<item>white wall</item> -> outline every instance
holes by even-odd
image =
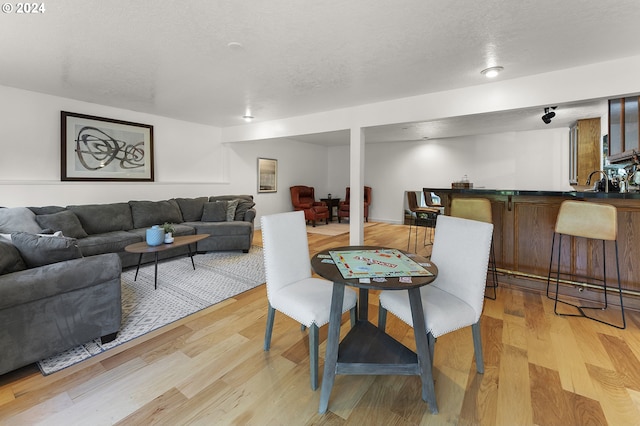
[[[293,140],[265,140],[252,142],[228,144],[231,168],[229,177],[234,186],[243,188],[242,193],[254,194],[257,213],[255,226],[260,227],[260,217],[264,215],[292,210],[291,200],[289,188],[295,185],[304,185],[314,187],[317,200],[326,197],[328,191],[328,156],[327,147],[303,143]],[[257,158],[270,158],[278,160],[277,193],[257,193]]]
[[[573,189],[568,185],[568,154],[569,128],[524,132],[517,132],[412,142],[370,144],[366,145],[365,172],[365,184],[372,187],[372,203],[370,207],[370,220],[401,223],[403,218],[405,190],[421,191],[423,187],[450,188],[452,182],[460,180],[466,174],[476,188],[534,190],[552,190],[565,191]],[[344,198],[344,189],[348,185],[348,147],[331,147],[329,151],[329,169],[347,170],[347,173],[331,173],[330,183],[332,190]]]
[[[304,116],[222,129],[0,86],[0,205],[7,206],[112,202],[134,199],[165,199],[171,197],[247,193],[255,195],[259,214],[290,210],[288,187],[294,184],[312,184],[321,196],[331,193],[342,198],[349,181],[350,160],[348,147],[319,147],[298,142],[282,141],[278,143],[260,141],[270,137],[292,138],[296,135],[364,127],[566,102],[640,92],[640,56],[467,88],[394,100]],[[465,174],[478,186],[514,189],[558,189],[566,183],[564,167],[568,164],[565,135],[529,132],[398,144],[365,145],[364,183],[374,188],[370,218],[375,220],[400,221],[402,192],[427,186],[449,187],[452,180],[459,179]],[[60,182],[60,110],[75,112],[154,125],[156,183],[96,183]],[[279,159],[279,191],[275,194],[256,194],[256,160],[258,156]]]
[[[319,199],[329,192],[327,166],[328,148],[290,140],[268,141],[228,144],[220,143],[220,129],[213,127],[32,92],[0,86],[0,115],[2,121],[0,127],[0,206],[9,207],[103,203],[133,200],[158,200],[176,197],[190,197],[229,194],[252,194],[257,202],[258,220],[260,215],[291,210],[289,186],[302,184],[316,187]],[[61,110],[103,117],[154,125],[155,182],[60,182],[60,114]],[[278,192],[257,194],[257,157],[278,158]]]
[[[153,200],[184,196],[213,195],[245,189],[231,184],[226,175],[223,146],[220,141],[220,128],[180,121],[162,117],[0,86],[0,116],[2,121],[0,127],[0,206],[65,205],[77,203],[102,203],[135,199],[148,199]],[[154,125],[155,182],[60,182],[61,129],[60,114],[61,110],[109,118]]]

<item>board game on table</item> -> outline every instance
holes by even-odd
[[[433,274],[425,268],[397,249],[374,249],[376,250],[362,249],[364,250],[328,251],[337,268],[345,279],[392,277],[423,276],[432,276]]]

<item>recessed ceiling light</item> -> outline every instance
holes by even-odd
[[[244,115],[242,118],[247,122],[251,122],[254,118],[253,116],[249,115]]]
[[[481,74],[486,76],[488,78],[493,78],[497,76],[500,72],[504,70],[505,69],[501,66],[495,66],[483,70],[482,69]]]
[[[243,49],[243,45],[239,42],[229,42],[227,45],[228,48],[233,51],[238,51]]]

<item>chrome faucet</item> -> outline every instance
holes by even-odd
[[[605,171],[600,170],[596,170],[596,171],[591,172],[586,182],[586,186],[591,184],[591,179],[594,174],[598,173],[602,174],[603,177],[605,181],[605,192],[607,193],[609,192],[609,188],[608,181],[609,181],[608,176]],[[596,191],[597,189],[597,184],[596,186]]]

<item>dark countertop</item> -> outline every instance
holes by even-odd
[[[640,192],[633,192],[621,193],[613,192],[575,191],[563,191],[519,190],[506,190],[479,188],[477,189],[463,189],[441,188],[423,188],[423,191],[438,192],[444,192],[462,194],[477,194],[511,196],[555,196],[571,198],[588,198],[611,199],[636,199],[640,200]]]

